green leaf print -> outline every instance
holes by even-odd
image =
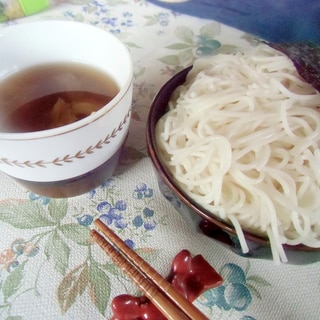
[[[23,279],[25,262],[23,262],[9,274],[3,283],[2,290],[3,297],[5,302],[13,295],[17,292],[20,287],[21,283]]]
[[[193,47],[189,45],[191,44],[179,43],[175,43],[177,44],[173,44],[166,47],[166,48],[176,50],[189,49],[187,48]]]
[[[178,58],[180,62],[180,64],[187,64],[189,62],[193,60],[193,53],[191,49],[190,50],[186,50],[179,52],[178,57]]]
[[[180,26],[181,27],[177,27],[175,32],[177,37],[187,43],[192,44],[193,44],[194,40],[194,35],[193,31],[189,28],[188,27]]]
[[[67,312],[68,310],[73,304],[78,296],[82,295],[84,291],[88,284],[88,267],[87,263],[79,266],[74,269],[65,276],[59,286],[57,292],[59,305],[63,313]]]
[[[80,245],[90,245],[92,242],[90,235],[90,228],[83,226],[82,226],[77,223],[69,223],[71,224],[66,224],[59,227],[59,229],[67,239],[69,239],[76,243]]]
[[[51,199],[48,205],[48,211],[50,216],[55,222],[59,222],[60,221],[66,216],[68,208],[68,204],[67,199]]]
[[[8,17],[6,16],[5,7],[2,1],[0,1],[0,23],[5,21],[8,20]]]
[[[95,263],[91,263],[89,270],[89,293],[92,301],[97,308],[101,314],[104,314],[108,304],[110,297],[110,279]]]
[[[129,42],[125,42],[125,45],[130,48],[135,48],[140,49],[141,47],[136,44],[137,43]]]
[[[129,3],[127,1],[119,0],[107,0],[107,4],[110,6],[116,6],[121,4],[125,4]]]
[[[55,225],[55,222],[48,218],[46,212],[41,204],[27,200],[12,199],[12,200],[0,203],[0,221],[5,222],[11,225],[16,228],[21,229],[34,229],[34,228],[51,226]]]
[[[259,286],[263,286],[268,287],[266,286],[271,286],[271,284],[266,280],[260,276],[258,275],[254,275],[247,277],[247,282],[253,282],[259,285]]]
[[[5,7],[2,1],[0,1],[0,16],[5,14]]]
[[[152,15],[154,16],[144,16],[144,17],[147,21],[145,25],[147,26],[151,26],[157,24],[159,21],[159,19],[157,15]]]
[[[204,25],[200,30],[200,34],[206,38],[208,39],[212,39],[214,38],[221,33],[221,27],[219,23],[212,23],[210,24]]]
[[[144,73],[145,75],[146,69],[144,66],[143,68],[141,68],[137,71],[135,71],[134,76],[136,78],[137,78],[143,75]],[[129,148],[127,147],[133,148],[129,146],[124,147],[127,148]],[[134,116],[134,111],[132,115]]]
[[[67,245],[62,239],[59,235],[58,232],[54,231],[48,237],[46,241],[46,243],[44,251],[46,256],[48,260],[54,264],[54,267],[56,271],[63,275],[65,274],[68,266],[69,257],[70,253],[70,249]]]
[[[261,300],[262,298],[262,297],[259,291],[255,286],[248,284],[247,283],[247,288],[248,288],[252,295],[256,296],[257,298]]]
[[[271,283],[270,283],[259,275],[253,275],[247,277],[247,286],[253,295],[255,295],[257,298],[262,299],[261,295],[257,287],[261,287],[259,286],[266,287],[271,287]]]
[[[112,262],[101,266],[102,269],[111,274],[117,277],[125,277],[124,272],[116,265]]]
[[[165,56],[159,59],[159,60],[165,64],[173,66],[178,66],[180,65],[180,61],[177,55],[167,55],[169,56]]]

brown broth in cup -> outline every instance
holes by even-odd
[[[69,124],[82,119],[97,111],[108,103],[116,96],[119,91],[119,87],[115,81],[105,73],[90,66],[79,63],[59,63],[32,67],[23,71],[19,71],[7,77],[0,82],[0,105],[2,116],[1,115],[0,131],[5,132],[31,132],[45,130],[54,128]]]

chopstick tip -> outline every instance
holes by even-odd
[[[91,229],[90,232],[90,236],[94,237],[96,235],[97,231],[95,229]]]
[[[102,224],[105,224],[99,219],[101,218],[98,218],[94,220],[94,225],[98,226],[97,227]]]

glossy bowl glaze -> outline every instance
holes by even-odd
[[[94,68],[105,74],[116,82],[119,88],[118,94],[108,103],[99,110],[80,120],[67,125],[51,129],[33,132],[0,132],[0,170],[13,178],[28,189],[38,194],[51,197],[69,197],[79,195],[96,187],[112,175],[116,169],[122,146],[128,134],[131,111],[133,71],[132,60],[129,52],[125,45],[114,35],[106,31],[88,24],[68,21],[38,21],[9,26],[0,30],[0,81],[4,81],[9,76],[19,71],[35,66],[53,63],[70,63],[74,62]],[[67,82],[65,91],[85,90],[78,88],[77,81]],[[0,116],[9,111],[0,105]],[[23,87],[16,95],[23,97]],[[94,88],[95,84],[89,83]]]
[[[183,217],[190,226],[192,228],[219,242],[232,251],[241,256],[272,260],[272,255],[269,242],[267,239],[248,232],[244,232],[249,249],[249,253],[243,254],[241,248],[236,232],[233,226],[214,216],[191,199],[178,187],[172,176],[161,161],[156,147],[155,130],[156,124],[162,115],[166,113],[168,102],[172,94],[177,87],[185,82],[186,77],[191,68],[189,67],[181,71],[168,81],[160,90],[153,101],[149,112],[147,126],[147,140],[148,152],[153,164],[155,171],[160,191],[163,195],[171,204]],[[294,246],[284,245],[289,264],[308,264],[320,261],[320,249],[316,249],[301,245]]]

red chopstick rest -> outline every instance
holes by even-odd
[[[223,280],[221,276],[217,273],[213,267],[206,261],[202,255],[196,255],[193,258],[188,250],[183,250],[177,254],[173,261],[170,274],[167,279],[171,284],[191,302],[198,298],[202,293],[210,289],[218,286],[222,284]]]
[[[113,299],[111,307],[113,312],[113,317],[109,320],[134,320],[138,319],[149,320],[166,320],[166,319],[155,306],[151,303],[149,299],[144,296],[137,297],[127,294],[123,294],[118,296]]]
[[[222,284],[223,279],[208,262],[204,259],[202,255],[196,255],[193,258],[188,250],[183,250],[176,255],[172,263],[171,270],[167,280],[172,284],[174,288],[185,296],[191,303],[200,296],[203,292],[216,287]],[[136,297],[128,294],[124,294],[118,296],[113,299],[111,307],[113,312],[113,316],[110,320],[134,320],[138,319],[153,320],[164,320],[166,319],[153,305],[145,296]]]

